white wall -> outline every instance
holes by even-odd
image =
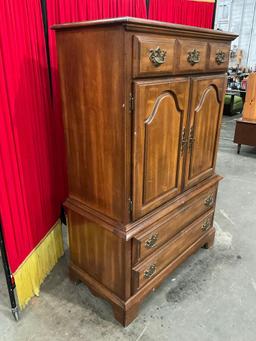
[[[215,23],[215,28],[219,28],[223,30],[230,31],[239,34],[239,38],[236,39],[232,44],[243,50],[243,59],[241,65],[254,68],[256,64],[256,0],[217,0],[217,5]]]

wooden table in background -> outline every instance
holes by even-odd
[[[251,73],[248,79],[247,86],[247,92],[245,100],[242,118],[236,121],[236,126],[234,139],[234,143],[238,143],[237,151],[238,155],[240,152],[241,144],[252,146],[256,146],[256,73]]]

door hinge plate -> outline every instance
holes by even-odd
[[[130,112],[133,112],[134,110],[134,98],[130,92],[129,101],[129,106]]]
[[[129,212],[132,212],[133,208],[133,202],[131,198],[129,198]]]

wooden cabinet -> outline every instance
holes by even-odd
[[[65,203],[68,217],[70,248],[70,277],[85,282],[93,293],[112,302],[115,318],[124,325],[128,325],[136,316],[141,301],[155,288],[180,264],[202,246],[212,246],[214,238],[213,219],[218,183],[221,178],[215,174],[215,164],[226,80],[224,72],[227,66],[230,43],[236,36],[228,33],[130,18],[121,18],[81,23],[56,25],[60,80],[67,151],[67,160],[69,183],[69,195]]]

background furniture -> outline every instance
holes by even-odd
[[[219,132],[223,108],[230,43],[236,36],[226,33],[131,18],[118,19],[61,25],[56,25],[60,75],[67,149],[69,188],[69,196],[65,204],[68,213],[70,248],[70,276],[87,284],[94,294],[102,296],[112,303],[116,319],[127,326],[136,316],[140,302],[166,278],[175,268],[200,247],[213,245],[214,235],[213,219],[218,183],[221,178],[214,173]]]
[[[227,89],[226,91],[224,103],[224,112],[222,112],[226,115],[232,116],[238,113],[242,112],[243,106],[243,101],[246,91],[242,90],[229,90]]]
[[[256,146],[256,73],[251,73],[248,78],[247,90],[242,117],[243,118],[236,121],[236,126],[234,139],[234,143],[238,143],[237,149],[237,153],[240,154],[241,145],[243,144],[252,146]]]

